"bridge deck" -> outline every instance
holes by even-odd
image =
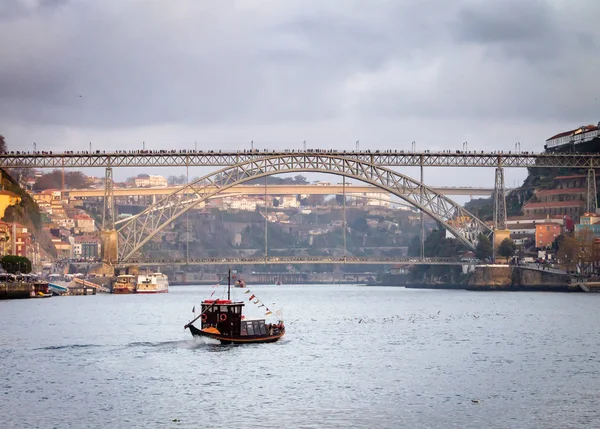
[[[155,151],[106,152],[100,151],[89,153],[84,151],[63,153],[51,152],[25,152],[15,151],[0,155],[0,168],[52,168],[121,167],[214,166],[229,166],[259,158],[282,156],[322,156],[345,157],[383,166],[399,166],[498,167],[600,167],[600,155],[588,154],[557,154],[512,153],[456,152],[438,152],[378,151],[350,151],[328,150],[288,151],[230,151],[216,152],[159,150]]]
[[[391,257],[387,258],[375,257],[338,256],[334,257],[314,256],[291,257],[286,256],[270,256],[266,257],[224,258],[209,258],[182,260],[128,260],[125,262],[116,262],[116,267],[132,266],[188,265],[247,265],[270,264],[364,264],[383,265],[387,264],[400,265],[474,265],[480,263],[478,259],[464,258],[452,258],[432,257],[428,258],[410,257]]]

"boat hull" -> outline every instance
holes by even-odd
[[[112,293],[115,294],[129,294],[134,292],[127,288],[113,288]]]
[[[208,332],[198,329],[192,325],[189,325],[190,331],[194,337],[202,337],[214,339],[219,341],[223,344],[240,344],[263,343],[270,343],[278,341],[286,333],[284,332],[274,335],[246,336],[224,336],[219,334]]]

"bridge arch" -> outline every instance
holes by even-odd
[[[236,164],[213,172],[186,185],[166,196],[140,213],[117,223],[118,245],[118,260],[123,263],[132,257],[160,231],[190,209],[224,190],[257,178],[283,173],[304,172],[318,172],[348,177],[374,186],[395,195],[426,213],[441,224],[470,249],[474,249],[480,232],[491,237],[492,230],[485,224],[452,200],[417,181],[393,170],[376,165],[374,163],[325,153],[305,154],[290,153],[264,157]]]

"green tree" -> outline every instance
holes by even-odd
[[[0,261],[0,263],[5,271],[13,274],[18,272],[26,274],[31,272],[32,269],[31,262],[28,258],[20,256],[12,255],[5,255]]]
[[[482,260],[491,259],[493,253],[493,249],[492,244],[488,237],[484,234],[480,234],[478,238],[478,243],[475,250],[475,255],[478,259]]]
[[[509,257],[510,258],[515,254],[516,246],[514,242],[514,241],[509,238],[505,238],[501,243],[498,249],[498,254],[503,257],[505,257],[508,262]]]

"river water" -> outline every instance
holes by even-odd
[[[276,302],[283,307],[287,330],[285,339],[275,344],[236,346],[213,345],[194,340],[182,326],[192,318],[192,309],[213,290],[210,286],[172,286],[168,295],[107,295],[0,301],[0,428],[142,428],[167,427],[196,428],[582,428],[600,427],[598,396],[600,385],[599,341],[600,317],[600,295],[578,294],[474,292],[355,286],[260,285],[249,288],[266,303]],[[247,312],[256,314],[257,309],[250,303]]]

